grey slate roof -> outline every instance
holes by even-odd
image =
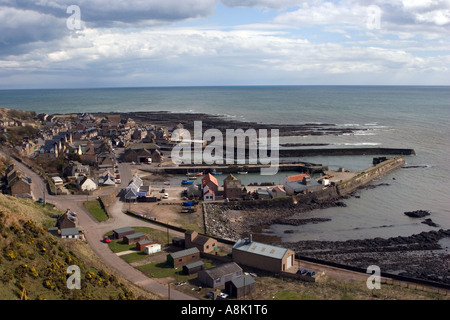
[[[74,227],[76,228],[67,228],[61,229],[61,236],[78,235],[79,233],[79,232],[78,228]]]
[[[145,234],[140,232],[136,233],[135,233],[128,235],[124,236],[128,239],[132,239],[137,238],[144,236],[145,236]]]
[[[232,280],[231,281],[236,288],[240,288],[251,284],[255,283],[255,280],[249,275],[245,275],[247,276],[242,276]]]
[[[204,271],[213,279],[217,279],[223,277],[223,276],[233,274],[237,272],[242,272],[242,268],[237,264],[235,262],[231,262],[215,267],[214,267]]]
[[[233,247],[233,250],[238,250],[274,258],[277,259],[282,259],[286,253],[288,249],[262,243],[252,241],[252,242],[247,241],[244,239],[239,239]]]
[[[204,265],[204,262],[200,260],[195,262],[185,265],[187,266],[184,266],[188,269],[194,268],[197,267]]]
[[[134,232],[135,230],[133,228],[129,227],[124,227],[122,228],[114,229],[113,232],[117,233],[121,233],[125,232],[132,231]]]
[[[175,252],[170,254],[174,259],[186,256],[192,254],[199,253],[199,251],[196,247],[192,247],[194,248],[191,248]]]

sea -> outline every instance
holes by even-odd
[[[273,225],[263,231],[268,234],[281,236],[283,242],[295,242],[307,240],[327,240],[334,241],[382,237],[408,236],[419,232],[450,228],[450,87],[428,86],[230,86],[226,87],[179,87],[13,90],[0,90],[0,107],[34,111],[38,113],[62,113],[155,111],[202,113],[217,115],[236,120],[273,124],[323,123],[354,129],[352,134],[336,135],[282,137],[279,143],[324,144],[328,147],[363,147],[413,148],[417,155],[405,157],[407,168],[399,169],[371,183],[374,188],[358,190],[357,196],[342,200],[347,206],[315,210],[304,214],[304,218],[330,218],[330,221],[299,226]],[[327,165],[332,169],[360,170],[371,166],[373,156],[323,156],[288,159]],[[280,172],[272,177],[252,174],[239,176],[244,184],[255,182],[267,182],[282,183],[288,172]],[[424,219],[410,218],[403,212],[426,209],[432,213],[429,217],[439,227],[433,227],[422,223]]]

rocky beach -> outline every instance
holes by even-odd
[[[241,203],[233,205],[219,204],[207,204],[207,214],[205,218],[208,233],[215,236],[233,240],[245,237],[252,233],[254,240],[290,248],[299,255],[364,269],[371,265],[378,265],[383,272],[432,281],[446,284],[450,284],[450,271],[449,267],[450,255],[447,248],[441,244],[441,241],[450,241],[450,230],[434,230],[408,236],[399,236],[386,239],[380,238],[340,241],[319,241],[283,242],[279,237],[263,231],[273,224],[298,225],[310,223],[319,223],[330,220],[325,218],[304,218],[304,213],[312,210],[337,206],[346,206],[338,199],[330,201],[313,201],[309,203],[295,204],[290,200],[273,203],[270,207],[254,202],[245,204]],[[428,214],[418,214],[422,217]],[[428,218],[422,222],[427,223]]]

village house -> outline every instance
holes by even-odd
[[[97,183],[92,179],[86,176],[81,176],[76,179],[76,185],[79,190],[84,191],[93,191],[97,189],[98,187]]]
[[[204,235],[199,235],[197,231],[191,230],[187,230],[185,233],[185,247],[188,248],[196,247],[199,251],[203,253],[203,252],[208,253],[214,251],[216,248],[216,240],[210,237],[202,236]]]
[[[269,189],[268,191],[272,198],[277,198],[286,197],[286,191],[282,188],[284,187],[279,186],[275,186],[275,187]]]
[[[322,190],[322,184],[313,179],[307,174],[300,174],[286,177],[283,184],[284,190],[286,191],[286,195],[290,196],[295,194],[302,193],[306,193],[318,191]]]
[[[74,177],[78,178],[80,176],[89,176],[90,174],[90,168],[88,165],[84,165],[79,162],[75,161],[71,161],[63,170],[65,176],[70,177]]]
[[[294,266],[295,256],[295,252],[289,249],[252,241],[251,234],[250,237],[246,239],[239,239],[232,248],[232,256],[234,261],[239,264],[275,273],[285,271]]]
[[[219,185],[217,179],[211,174],[209,173],[202,178],[202,189],[203,189],[207,186],[208,188],[214,192],[217,192],[219,188]]]
[[[205,186],[203,190],[203,200],[206,201],[215,201],[216,199],[216,195],[214,191],[212,190],[207,186]]]
[[[7,171],[6,178],[6,183],[5,190],[6,188],[6,193],[12,196],[20,198],[33,198],[32,189],[32,185],[31,187],[32,182],[31,178],[26,176],[19,170],[14,168],[14,165],[11,165]]]
[[[224,187],[224,198],[232,200],[235,199],[241,199],[242,197],[242,185],[240,180],[239,180],[231,174],[230,174],[224,179],[223,183]]]
[[[68,209],[65,213],[59,216],[56,223],[56,227],[61,230],[62,229],[67,229],[74,228],[76,227],[77,219],[77,213],[73,212]]]
[[[227,282],[242,276],[243,272],[242,268],[235,262],[231,262],[218,266],[208,269],[202,270],[198,272],[198,278],[201,283],[207,286],[212,288],[216,288],[222,286]]]

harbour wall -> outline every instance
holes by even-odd
[[[404,166],[405,162],[404,157],[397,157],[395,158],[391,158],[384,161],[373,167],[367,169],[356,176],[350,179],[337,184],[336,187],[337,194],[340,196],[344,196],[351,193],[362,186],[366,185],[372,181],[385,175],[395,170]]]

